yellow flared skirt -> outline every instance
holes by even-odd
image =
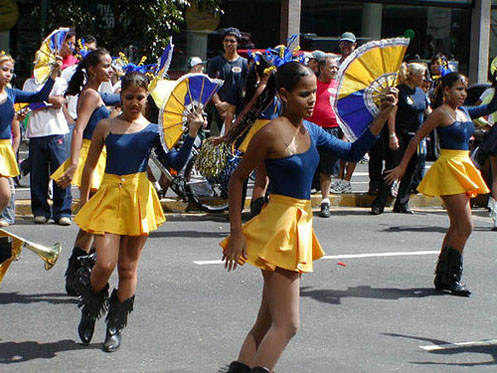
[[[7,177],[14,177],[20,174],[18,166],[14,152],[12,146],[11,139],[0,139],[0,176]]]
[[[313,271],[313,261],[322,257],[324,252],[315,235],[312,225],[312,216],[311,201],[273,194],[270,198],[269,203],[262,209],[261,213],[252,219],[243,226],[243,233],[246,239],[247,255],[247,262],[263,270],[274,271],[277,267],[301,273]],[[219,244],[224,249],[228,246],[229,236]],[[245,262],[241,259],[240,264]]]
[[[467,194],[472,198],[479,194],[485,194],[490,192],[478,169],[474,165],[469,156],[469,151],[461,150],[441,149],[440,155],[436,162],[432,165],[422,180],[417,189],[423,194],[430,196],[438,196],[460,194]]]
[[[245,153],[251,140],[256,133],[263,127],[270,122],[270,120],[264,119],[257,119],[250,128],[247,134],[238,148],[238,149],[244,153]]]
[[[77,168],[73,178],[71,184],[78,187],[81,187],[82,177],[83,171],[89,151],[91,140],[83,139],[82,146],[80,152]],[[106,159],[107,155],[105,146],[104,146],[101,153],[94,171],[90,187],[92,191],[97,190],[100,186],[103,176],[105,172],[106,163]],[[49,177],[55,181],[60,178],[71,164],[71,158],[68,158],[64,163],[60,165],[58,169]]]
[[[134,174],[124,175],[104,174],[101,186],[98,190],[80,210],[74,220],[82,230],[95,234],[113,233],[118,235],[137,236],[144,236],[155,230],[166,220],[156,191],[148,179],[146,171]]]

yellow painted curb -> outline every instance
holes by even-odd
[[[341,207],[361,207],[366,208],[370,206],[375,197],[362,193],[349,193],[347,194],[330,194],[330,205]],[[181,199],[165,198],[160,201],[165,213],[201,212],[201,210],[192,203],[185,202]],[[421,194],[411,195],[408,205],[412,208],[443,207],[443,203],[441,199],[437,197],[428,197]],[[16,200],[16,216],[32,216],[31,204],[30,200]],[[487,199],[487,195],[480,195],[470,201],[473,207],[486,207]],[[319,208],[321,203],[321,194],[314,194],[311,197],[312,208]],[[73,214],[76,213],[79,207],[79,199],[73,199],[72,208]],[[250,198],[245,199],[244,209],[250,209]],[[387,206],[390,206],[393,199],[389,199]]]

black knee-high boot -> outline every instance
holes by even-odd
[[[217,372],[220,373],[250,373],[251,370],[250,367],[245,364],[238,361],[234,361],[230,363],[229,367],[223,368],[222,368]]]
[[[89,279],[89,274],[95,263],[96,259],[96,253],[87,254],[85,251],[78,247],[74,247],[70,258],[69,259],[67,269],[65,273],[66,283],[65,282],[66,293],[71,296],[79,296],[82,292],[84,288],[88,286],[88,282],[85,280]]]
[[[448,261],[446,274],[442,277],[442,281],[440,283],[441,289],[445,290],[449,290],[453,295],[464,296],[470,296],[471,292],[465,286],[461,281],[463,269],[463,258],[460,252],[453,248],[449,247],[447,249],[448,257]]]
[[[447,271],[448,259],[448,254],[447,247],[443,247],[439,255],[435,270],[435,272],[434,285],[437,290],[442,290],[442,280],[445,275]]]
[[[93,335],[96,320],[104,314],[108,307],[108,291],[109,287],[108,283],[99,293],[95,293],[92,288],[89,282],[88,285],[82,292],[78,306],[82,309],[82,313],[81,320],[78,327],[78,331],[81,341],[85,344],[89,344]]]
[[[109,311],[106,318],[107,326],[105,341],[102,349],[106,352],[114,352],[120,347],[121,341],[121,335],[122,331],[127,324],[128,314],[133,311],[134,295],[123,302],[119,301],[116,288],[114,289],[110,298],[109,305]]]

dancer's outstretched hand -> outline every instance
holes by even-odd
[[[246,240],[241,231],[237,232],[232,232],[232,233],[229,239],[228,246],[223,252],[223,259],[222,259],[225,263],[225,268],[229,271],[236,269],[239,264],[244,262],[247,258],[246,247]]]
[[[400,165],[392,169],[384,171],[386,175],[385,175],[384,179],[386,183],[391,184],[396,180],[401,180],[405,172],[405,168],[404,168]]]
[[[209,142],[215,146],[216,146],[224,142],[225,142],[226,138],[225,136],[221,136],[217,137],[210,137],[206,140]]]
[[[59,187],[64,188],[70,186],[77,168],[76,166],[72,165],[70,165],[61,177],[57,180],[55,180],[56,183]]]
[[[202,114],[202,113],[193,112],[188,114],[187,119],[188,123],[189,135],[192,137],[196,137],[199,129],[203,127],[204,129],[207,125],[207,120]]]
[[[398,101],[398,97],[399,91],[396,87],[391,87],[382,95],[380,105],[380,110],[384,110],[389,111],[391,110],[397,105]]]

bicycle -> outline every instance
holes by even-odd
[[[150,158],[169,182],[169,186],[173,192],[185,202],[191,202],[196,206],[204,211],[211,213],[218,212],[224,212],[228,207],[228,188],[227,181],[223,182],[214,180],[208,180],[196,169],[195,164],[201,142],[197,140],[192,148],[191,156],[184,168],[174,175],[160,162],[154,149],[151,154]]]

